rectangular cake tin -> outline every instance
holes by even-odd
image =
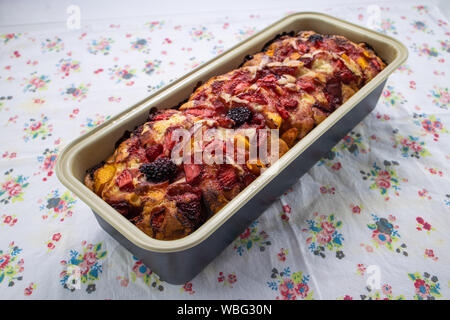
[[[407,59],[408,53],[404,45],[390,37],[348,22],[321,13],[303,12],[290,15],[273,24],[192,71],[107,121],[98,127],[71,142],[60,154],[56,166],[57,175],[61,182],[92,209],[101,227],[157,274],[163,280],[173,284],[182,284],[192,279],[257,218],[278,197],[293,184],[368,114],[373,110],[381,94],[387,77]],[[214,76],[225,73],[238,67],[246,55],[259,52],[267,42],[281,32],[312,30],[322,34],[342,35],[357,43],[365,42],[371,45],[379,56],[387,63],[387,67],[361,89],[277,161],[277,165],[269,168],[243,191],[193,233],[181,239],[168,241],[157,240],[148,236],[115,210],[82,183],[87,169],[105,159],[114,152],[114,144],[126,130],[130,130],[146,121],[150,107],[167,108],[175,106],[190,96],[199,81],[204,82]]]

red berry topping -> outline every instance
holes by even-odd
[[[160,144],[155,144],[157,145],[152,145],[147,148],[146,151],[146,155],[147,159],[149,162],[153,162],[162,152],[163,150],[163,146]]]
[[[120,190],[123,191],[129,192],[132,191],[133,187],[133,179],[131,173],[126,169],[116,178],[116,182]]]
[[[218,179],[225,190],[230,190],[237,181],[237,176],[234,168],[230,165],[222,165],[220,169],[219,168]]]
[[[187,183],[191,183],[200,175],[201,169],[201,165],[195,164],[184,164],[184,169],[186,180]]]

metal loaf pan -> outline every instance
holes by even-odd
[[[387,77],[407,59],[408,53],[404,45],[390,37],[321,13],[303,12],[287,16],[225,52],[112,118],[108,121],[70,143],[59,156],[56,169],[57,175],[61,182],[92,209],[101,227],[155,272],[165,281],[174,284],[182,284],[192,279],[223,250],[278,197],[304,174],[348,132],[354,128],[363,118],[373,110],[380,96]],[[189,97],[198,82],[204,82],[213,76],[225,73],[239,66],[246,55],[261,51],[264,45],[281,32],[313,30],[319,33],[342,35],[355,42],[368,42],[382,59],[387,62],[388,66],[277,161],[277,165],[270,168],[228,204],[193,233],[181,239],[169,241],[156,240],[145,234],[85,186],[83,181],[86,170],[106,158],[113,153],[115,143],[125,131],[145,122],[150,108],[155,106],[159,108],[170,108]]]

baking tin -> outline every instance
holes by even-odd
[[[303,12],[287,16],[187,74],[138,103],[117,115],[98,127],[71,142],[60,154],[56,166],[56,173],[61,182],[92,209],[101,227],[131,252],[165,281],[174,284],[182,284],[192,279],[257,218],[278,197],[293,184],[368,114],[373,110],[381,94],[387,77],[407,59],[408,53],[404,45],[390,37],[342,20],[324,14],[311,12]],[[365,42],[372,46],[380,57],[387,63],[387,67],[309,133],[263,174],[193,233],[181,239],[168,241],[157,240],[148,236],[115,210],[82,183],[87,169],[105,159],[114,152],[114,144],[126,130],[130,130],[146,121],[150,107],[167,108],[175,106],[190,96],[199,81],[204,82],[210,78],[227,72],[239,66],[246,55],[261,51],[264,45],[281,32],[313,30],[319,33],[342,35],[357,43]]]

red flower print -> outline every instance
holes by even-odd
[[[343,138],[345,144],[348,145],[352,145],[354,143],[354,139],[350,136],[349,137],[348,135]]]
[[[419,224],[423,224],[424,222],[423,218],[419,217],[417,217],[416,220]]]
[[[30,296],[32,294],[35,287],[34,283],[32,282],[26,289],[25,287],[24,294],[26,296]]]
[[[17,196],[18,195],[22,192],[22,186],[21,188],[20,184],[15,183],[8,191],[8,194],[13,197]]]
[[[308,285],[307,285],[303,283],[298,283],[295,289],[296,294],[300,296],[301,298],[305,298],[308,294],[309,289]]]
[[[358,272],[362,274],[360,275],[364,275],[364,274],[366,270],[366,266],[363,264],[358,264],[357,267]]]
[[[286,213],[290,213],[291,211],[291,207],[288,205],[283,205],[283,211]]]
[[[415,289],[416,294],[417,294],[425,298],[425,297],[429,296],[430,292],[430,287],[424,280],[420,279],[416,279],[414,283]]]
[[[282,248],[281,249],[280,251],[277,255],[278,259],[283,262],[286,261],[286,253],[287,251]]]
[[[425,257],[431,258],[434,261],[438,261],[439,258],[437,257],[432,249],[425,249]]]
[[[431,231],[431,225],[429,223],[425,223],[424,225],[423,223],[423,227],[424,229],[429,231],[430,229]]]
[[[223,272],[219,272],[218,282],[223,282],[225,279],[225,275],[224,277]]]
[[[10,255],[8,254],[2,254],[4,255],[0,255],[0,270],[5,268],[8,264],[10,260]]]
[[[345,295],[343,298],[343,300],[353,300],[353,297],[349,296],[350,295]]]
[[[429,249],[425,249],[425,255],[427,255],[429,257],[434,257],[434,253],[433,250]]]
[[[431,121],[427,119],[426,119],[422,121],[422,127],[426,130],[424,131],[430,132],[434,132],[434,131]]]
[[[47,245],[48,248],[52,250],[53,249],[55,248],[55,245],[51,242],[50,241]]]
[[[433,123],[433,127],[440,130],[442,129],[442,123],[438,121],[434,121]]]
[[[188,292],[192,291],[192,283],[188,282],[190,283],[186,283],[183,285],[183,289]]]
[[[54,241],[59,241],[61,237],[61,234],[59,233],[55,234],[54,234],[52,238]]]
[[[329,234],[333,234],[335,230],[335,228],[330,222],[326,221],[324,222],[322,222],[321,225],[322,229],[326,231]]]
[[[391,184],[390,182],[391,178],[390,174],[386,171],[380,171],[380,172],[376,178],[375,181],[377,186],[380,188],[388,189],[389,188]]]
[[[295,300],[296,298],[295,292],[294,289],[295,284],[294,283],[291,279],[286,279],[279,285],[279,289],[281,294],[283,298],[283,300]]]
[[[361,210],[360,206],[356,206],[358,205],[354,206],[353,205],[352,212],[355,214],[360,214],[361,212]]]
[[[423,149],[421,145],[415,142],[412,142],[411,147],[415,152],[419,152]]]
[[[228,277],[229,284],[230,282],[231,284],[236,282],[237,280],[237,278],[235,274],[229,274]]]
[[[403,138],[401,141],[401,144],[405,146],[410,146],[411,144],[411,143],[407,138]]]
[[[330,167],[335,171],[336,171],[340,170],[342,166],[340,162],[338,162],[332,165],[334,166]]]
[[[243,239],[247,238],[249,237],[251,233],[250,228],[247,228],[245,232],[240,235],[240,238]]]
[[[4,223],[7,224],[8,224],[12,221],[12,217],[10,216],[6,216],[4,220]]]
[[[35,121],[37,122],[33,122],[30,127],[31,130],[34,131],[38,130],[42,125],[43,124],[39,121]]]
[[[331,241],[331,235],[327,232],[324,230],[323,230],[317,234],[316,237],[317,240],[319,244],[324,245]]]

